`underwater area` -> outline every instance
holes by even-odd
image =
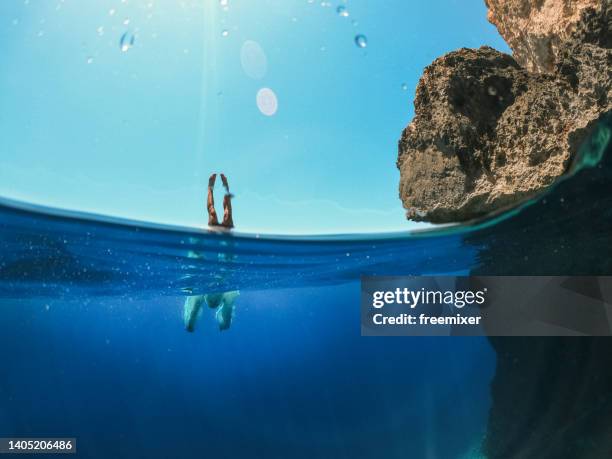
[[[448,50],[486,44],[508,52],[508,47],[487,20],[484,2],[390,0],[386,6],[366,1],[208,0],[204,1],[104,0],[87,5],[69,1],[20,1],[0,3],[0,48],[12,70],[0,74],[0,320],[0,438],[76,437],[77,458],[418,458],[431,459],[612,457],[612,435],[612,349],[609,337],[495,337],[477,336],[361,337],[360,286],[361,276],[603,276],[612,274],[612,115],[602,115],[581,147],[567,174],[530,200],[465,223],[441,225],[409,222],[398,196],[397,141],[413,112],[411,99],[423,68]],[[225,171],[232,185],[235,230],[206,229],[205,185],[210,173]],[[232,299],[232,310],[209,307],[220,294]]]

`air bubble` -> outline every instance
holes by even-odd
[[[86,59],[86,63],[88,64],[92,64],[93,62],[93,57],[89,57]]]
[[[497,95],[497,89],[495,87],[491,86],[489,86],[487,90],[489,95],[493,96]]]
[[[120,49],[122,52],[126,52],[134,45],[135,41],[135,35],[130,32],[123,32],[125,33],[121,36],[120,43]]]
[[[408,85],[406,83],[402,83],[401,85],[401,89],[404,91],[406,91],[408,89]]]
[[[341,5],[337,7],[337,14],[342,17],[348,17],[349,15],[349,13],[345,6]]]
[[[356,45],[360,48],[366,48],[367,46],[367,38],[365,35],[359,34],[360,35],[356,35],[354,40]]]
[[[224,29],[221,33],[221,34],[223,37],[227,37],[229,35],[229,31],[226,29]]]

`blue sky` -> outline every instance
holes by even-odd
[[[406,221],[397,193],[399,175],[395,165],[399,135],[412,116],[415,87],[424,67],[441,55],[456,48],[487,45],[509,52],[495,28],[487,22],[483,0],[350,0],[346,1],[272,0],[176,0],[7,0],[0,2],[0,50],[4,60],[0,78],[0,195],[45,205],[163,223],[202,226],[206,223],[204,203],[208,174],[225,171],[234,194],[235,223],[240,231],[295,234],[388,231],[415,228],[415,224]],[[257,92],[276,95],[277,109],[268,95],[267,116],[257,107]],[[359,33],[367,37],[367,46],[359,49],[354,40]],[[345,6],[348,16],[338,15],[337,6]],[[222,195],[217,187],[219,208]]]

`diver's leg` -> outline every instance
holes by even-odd
[[[209,178],[208,188],[207,205],[207,209],[209,218],[208,223],[209,226],[219,226],[217,215],[214,206],[214,191],[213,191],[216,178],[216,174],[212,174]]]
[[[231,325],[234,316],[235,304],[234,306],[235,298],[239,295],[239,291],[231,291],[223,294],[223,303],[217,310],[215,315],[219,328],[221,331],[229,329]]]
[[[229,329],[231,324],[234,313],[234,303],[226,303],[224,302],[222,306],[218,308],[215,315],[220,331],[223,331]]]
[[[234,226],[232,212],[231,199],[231,195],[226,194],[223,201],[224,213],[222,224],[223,227],[229,228],[233,228]]]
[[[196,295],[187,297],[184,304],[183,319],[184,319],[185,327],[188,332],[192,332],[195,330],[195,326],[196,322],[201,310],[204,299],[204,295]]]
[[[221,174],[222,184],[225,189],[226,193],[226,194],[230,194],[228,182],[227,178],[222,172]]]
[[[225,175],[221,173],[222,182],[224,187],[226,191],[223,202],[224,213],[223,220],[221,225],[227,228],[234,228],[233,219],[231,201],[232,196],[229,190],[229,187],[227,179]]]

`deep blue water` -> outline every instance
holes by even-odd
[[[308,238],[225,234],[99,219],[5,201],[0,208],[0,437],[53,436],[76,437],[80,457],[350,458],[458,458],[477,448],[485,432],[490,399],[489,386],[495,367],[495,355],[486,338],[366,338],[360,336],[359,277],[364,274],[612,274],[612,153],[602,154],[610,124],[602,123],[602,129],[585,149],[574,174],[540,197],[515,210],[472,224],[421,233]],[[194,333],[184,331],[181,308],[187,295],[240,289],[233,323],[228,331],[219,332],[211,310],[205,310]]]

